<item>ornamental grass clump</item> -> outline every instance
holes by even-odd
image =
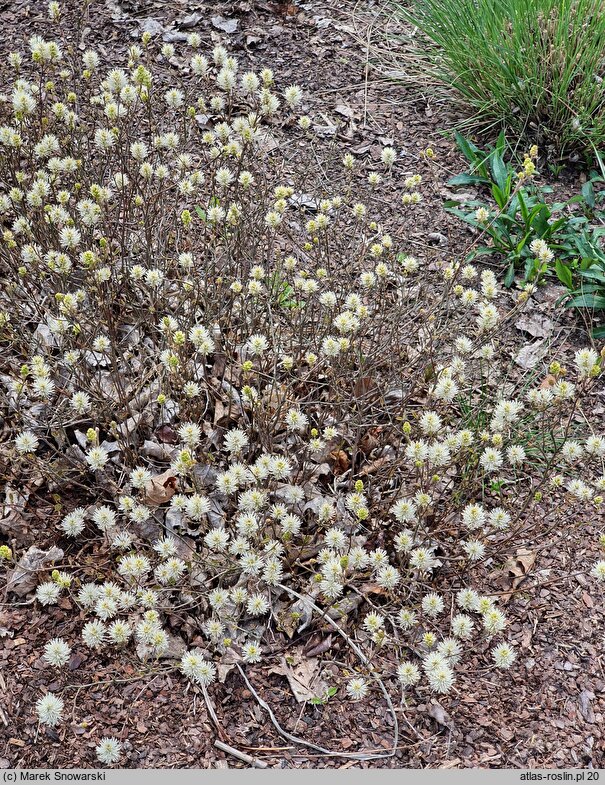
[[[475,125],[500,127],[516,138],[526,137],[551,152],[561,155],[584,149],[591,151],[600,147],[605,139],[605,96],[603,84],[603,50],[605,46],[605,21],[600,0],[427,0],[413,0],[408,5],[392,0],[390,5],[395,15],[418,28],[422,36],[410,40],[401,34],[390,48],[396,71],[422,81],[432,81],[451,88],[473,115]]]
[[[43,611],[68,597],[83,619],[77,639],[61,640],[49,630],[43,661],[56,676],[75,648],[115,659],[136,656],[152,669],[176,647],[179,678],[204,694],[216,688],[220,666],[237,669],[250,687],[254,672],[271,664],[276,637],[295,643],[302,630],[326,624],[341,638],[350,669],[342,668],[339,699],[382,695],[389,708],[392,689],[403,690],[409,701],[452,692],[467,669],[514,668],[516,651],[507,634],[508,615],[487,573],[522,546],[538,548],[602,512],[605,440],[590,422],[590,397],[602,371],[602,357],[591,347],[570,353],[553,346],[553,358],[539,371],[512,376],[500,343],[502,330],[532,296],[530,285],[514,300],[487,269],[415,256],[384,217],[380,180],[400,181],[407,211],[422,199],[422,174],[403,170],[392,148],[385,148],[378,170],[347,154],[335,168],[333,149],[315,138],[300,88],[278,88],[271,70],[247,73],[222,45],[203,53],[193,33],[188,48],[156,47],[146,33],[121,68],[102,69],[95,51],[66,51],[59,41],[31,38],[29,56],[10,55],[15,74],[0,107],[0,206],[2,214],[0,315],[3,409],[12,437],[3,446],[13,488],[34,487],[62,509],[49,523],[65,555],[60,570],[41,571],[34,599]],[[36,704],[41,723],[60,722],[63,700],[51,694]],[[96,748],[102,763],[118,761],[122,743],[109,735]],[[2,562],[9,566],[20,559],[22,543]],[[322,160],[333,168],[333,182],[325,182]]]

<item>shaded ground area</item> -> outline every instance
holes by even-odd
[[[43,643],[54,635],[77,641],[82,623],[67,598],[48,612],[29,602],[0,609],[0,767],[96,767],[95,748],[99,736],[116,734],[124,739],[124,767],[219,767],[244,765],[213,747],[217,738],[275,767],[356,766],[463,767],[604,766],[605,675],[603,671],[603,604],[579,572],[597,558],[598,525],[572,520],[564,545],[538,551],[527,575],[498,571],[491,582],[494,592],[517,588],[506,609],[512,625],[510,638],[518,644],[519,658],[509,677],[460,677],[455,692],[441,703],[400,705],[397,685],[390,684],[400,726],[397,756],[368,762],[329,758],[289,743],[276,732],[267,715],[235,670],[209,689],[221,730],[210,719],[201,692],[190,686],[186,692],[173,660],[163,659],[159,671],[141,675],[141,664],[131,652],[119,659],[93,655],[77,643],[64,681],[54,681],[40,659]],[[377,160],[385,143],[404,151],[410,174],[421,168],[421,153],[428,145],[436,151],[438,166],[456,173],[463,168],[458,153],[438,131],[452,120],[447,108],[379,79],[369,59],[368,30],[377,8],[368,2],[349,9],[332,2],[137,3],[108,0],[93,3],[85,39],[72,45],[97,49],[107,63],[121,63],[126,49],[145,29],[177,46],[187,32],[197,29],[207,47],[221,40],[250,67],[270,65],[283,82],[298,82],[307,90],[311,113],[324,112],[326,135],[354,153]],[[251,670],[254,686],[288,732],[337,751],[386,753],[392,745],[393,726],[379,691],[357,705],[336,698],[320,706],[297,703],[284,676]],[[414,252],[457,258],[472,238],[441,210],[442,188],[436,184],[412,219],[398,214],[399,236],[407,238]],[[284,651],[312,654],[319,646],[327,660],[320,677],[328,683],[343,662],[355,669],[349,648],[328,630],[317,628],[290,641],[279,637],[266,659],[278,661]],[[0,2],[1,53],[45,29],[45,2]],[[32,708],[43,689],[60,690],[66,688],[66,720],[58,732],[39,730]],[[48,498],[31,508],[33,541],[42,546],[54,542],[56,516]],[[573,317],[554,310],[554,298],[547,291],[538,297],[537,315],[568,324]],[[510,336],[511,356],[535,334],[525,328]],[[385,211],[399,213],[398,194],[384,189]],[[94,575],[94,552],[81,556],[81,570]],[[201,642],[195,629],[184,634],[191,646]],[[172,618],[172,628],[181,632],[181,619]]]

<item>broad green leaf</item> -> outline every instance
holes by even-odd
[[[587,205],[591,208],[595,208],[595,194],[594,187],[593,183],[589,179],[582,187],[581,192]]]
[[[501,192],[504,194],[506,187],[507,174],[508,174],[506,166],[500,154],[494,151],[491,158],[491,170],[494,178]]]
[[[449,185],[453,186],[470,185],[487,185],[491,182],[486,178],[479,175],[474,175],[470,173],[462,173],[451,178],[447,181]]]
[[[572,298],[568,307],[581,307],[599,310],[605,309],[605,295],[585,294]]]
[[[515,270],[515,265],[513,260],[509,266],[506,275],[504,279],[504,283],[505,287],[510,288],[514,282]]]
[[[558,278],[568,289],[572,289],[572,274],[570,269],[559,260],[561,259],[555,259],[555,270]]]

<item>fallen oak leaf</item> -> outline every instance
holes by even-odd
[[[316,645],[314,645],[307,650],[304,651],[305,656],[310,658],[315,657],[328,651],[332,648],[332,634],[330,633],[327,637],[322,640]]]
[[[320,662],[317,658],[304,658],[301,650],[297,649],[287,658],[282,655],[279,665],[271,668],[268,672],[285,676],[297,702],[303,703],[322,697],[328,686],[319,678]]]
[[[433,718],[440,725],[451,731],[453,731],[454,724],[451,717],[441,704],[435,701],[430,704],[427,712],[429,716]]]
[[[341,449],[330,452],[329,456],[334,462],[332,469],[334,475],[337,476],[344,474],[350,467],[350,460],[346,453]]]
[[[360,477],[366,476],[379,470],[384,466],[389,464],[392,462],[392,458],[389,456],[382,456],[371,462],[362,467],[359,473]]]
[[[9,573],[6,588],[8,592],[12,592],[22,597],[34,589],[38,582],[38,572],[48,569],[51,564],[62,559],[65,551],[55,546],[46,551],[40,549],[32,545],[28,551],[24,554],[13,570]]]
[[[178,478],[170,468],[161,474],[150,478],[145,487],[145,492],[144,503],[146,503],[158,506],[169,501],[176,492],[178,485]]]
[[[517,551],[516,555],[505,563],[504,567],[512,578],[510,581],[510,590],[502,594],[502,600],[504,603],[508,602],[515,592],[517,588],[521,585],[528,575],[536,560],[536,553],[523,548]]]

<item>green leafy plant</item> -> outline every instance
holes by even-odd
[[[605,97],[602,79],[605,42],[605,17],[600,0],[445,0],[412,0],[406,4],[393,0],[391,5],[398,16],[417,27],[424,35],[400,41],[398,63],[405,57],[405,73],[409,76],[416,66],[416,78],[431,84],[439,83],[454,91],[474,113],[473,125],[499,126],[517,138],[526,137],[563,155],[572,148],[598,148],[605,139]]]
[[[269,278],[270,288],[276,301],[280,308],[289,309],[295,309],[299,304],[294,295],[295,293],[294,287],[291,285],[276,272]]]
[[[605,256],[601,251],[597,260],[586,269],[580,269],[578,273],[579,279],[578,287],[574,288],[564,302],[566,307],[582,308],[605,312]],[[599,325],[592,330],[593,338],[598,339],[605,338],[605,325]]]
[[[339,688],[333,686],[326,689],[324,693],[321,697],[317,696],[310,699],[309,703],[317,706],[322,705],[326,705],[330,699],[332,697],[337,694]]]
[[[470,252],[469,259],[485,254],[502,256],[505,269],[504,285],[511,286],[517,271],[522,270],[525,281],[535,280],[548,273],[553,273],[570,290],[575,287],[578,274],[586,271],[602,257],[599,240],[605,229],[593,226],[594,218],[601,219],[599,207],[602,196],[594,187],[604,180],[598,172],[593,171],[579,194],[565,201],[551,201],[547,198],[553,189],[549,186],[538,186],[531,177],[535,169],[531,156],[526,156],[521,171],[517,172],[510,161],[505,161],[506,143],[504,133],[500,134],[495,146],[488,151],[484,151],[456,131],[456,142],[471,166],[469,170],[449,180],[451,186],[474,186],[484,189],[491,197],[491,201],[476,199],[466,201],[450,200],[445,202],[445,210],[481,231],[481,237],[487,239],[488,243],[480,243]],[[573,205],[580,209],[571,210]]]

